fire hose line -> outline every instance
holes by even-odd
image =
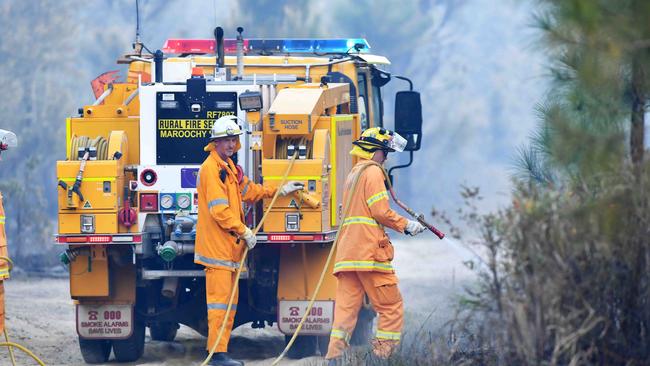
[[[12,342],[6,341],[8,342],[0,342],[0,347],[8,347],[10,351],[12,358],[12,364],[15,366],[15,360],[13,356],[12,348],[16,348],[22,351],[36,361],[39,365],[44,366],[45,366],[45,363],[36,356],[35,354],[25,347],[19,344]],[[6,332],[5,333],[5,337],[7,337]]]
[[[315,288],[312,296],[304,314],[295,331],[292,337],[280,355],[275,359],[271,365],[274,366],[278,364],[286,355],[292,346],[301,330],[307,317],[311,310],[322,285],[326,273],[338,243],[341,230],[340,228],[337,232],[336,236],[320,275],[319,280]],[[350,204],[355,192],[359,178],[364,170],[374,164],[367,164],[361,168],[354,178],[348,198],[345,203],[343,211],[343,218],[347,217]]]
[[[228,318],[231,311],[237,287],[238,288],[240,276],[249,250],[247,246],[244,249],[236,274],[234,283],[231,292],[224,318],[221,325],[217,338],[205,360],[201,364],[201,366],[207,365],[215,351],[223,335]],[[260,229],[279,195],[280,189],[278,189],[272,199],[262,218],[254,230],[252,235],[256,235]],[[291,170],[298,156],[297,150],[292,157],[285,173],[278,187],[280,188],[285,184]]]
[[[312,308],[316,298],[319,292],[327,270],[336,248],[341,230],[339,229],[337,232],[335,240],[330,251],[311,299],[305,312],[292,337],[281,354],[273,361],[272,366],[277,365],[286,355],[300,332],[305,321]],[[381,168],[386,180],[393,199],[397,202],[399,206],[403,208],[411,215],[424,225],[441,239],[444,237],[444,234],[431,225],[426,223],[422,217],[418,215],[412,210],[398,200],[397,199],[392,188],[388,174],[380,164],[373,162],[364,166],[354,178],[348,198],[345,203],[343,218],[347,217],[350,203],[356,189],[357,184],[362,172],[371,165],[375,165]]]
[[[8,347],[12,364],[13,366],[17,365],[16,364],[15,358],[13,350],[14,347],[19,349],[28,355],[37,362],[40,366],[46,366],[35,354],[25,347],[19,344],[12,342],[11,343],[5,326],[4,332],[5,342],[0,342],[0,347]],[[12,260],[8,257],[4,256],[0,256],[0,261],[4,261],[8,263],[10,273],[12,270],[14,265]]]

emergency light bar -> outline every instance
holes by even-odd
[[[367,53],[370,48],[370,44],[364,39],[349,38],[351,39],[243,39],[243,47],[244,53],[261,52],[290,53],[341,53],[356,52]],[[169,39],[165,41],[162,52],[172,54],[215,54],[216,44],[215,39]],[[236,39],[224,39],[224,52],[231,55],[236,54]]]

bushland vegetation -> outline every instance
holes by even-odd
[[[511,204],[495,213],[479,215],[471,202],[480,198],[477,191],[463,190],[468,205],[459,212],[473,230],[474,240],[482,249],[489,266],[482,270],[479,288],[469,289],[461,305],[463,322],[457,322],[456,327],[469,324],[479,342],[473,345],[474,352],[465,358],[479,364],[518,365],[645,365],[650,363],[650,303],[650,257],[648,232],[650,225],[650,168],[645,158],[644,126],[648,100],[650,53],[650,3],[643,1],[548,1],[541,1],[541,10],[536,19],[541,32],[540,46],[546,48],[551,56],[550,74],[554,82],[545,102],[539,105],[540,123],[529,143],[519,151]]]

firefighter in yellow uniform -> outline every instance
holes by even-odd
[[[217,339],[225,314],[232,287],[235,281],[236,272],[244,250],[244,243],[251,249],[256,245],[256,238],[252,230],[245,225],[242,201],[253,203],[261,199],[271,197],[276,193],[276,189],[253,183],[245,176],[240,177],[237,168],[230,157],[240,149],[239,136],[244,133],[237,124],[237,117],[227,116],[216,120],[211,131],[210,143],[204,149],[209,155],[201,166],[197,181],[198,203],[198,217],[195,254],[194,262],[205,266],[208,321],[209,332],[206,349],[210,351]],[[243,366],[243,362],[234,360],[227,355],[227,348],[235,316],[237,293],[222,337],[209,364],[221,366]],[[285,195],[303,188],[302,183],[290,182],[280,188],[280,194]]]
[[[375,127],[364,131],[350,153],[360,158],[347,177],[343,202],[348,203],[348,197],[352,196],[340,232],[334,268],[334,273],[338,280],[335,304],[334,322],[326,357],[331,365],[339,364],[353,332],[366,293],[378,315],[378,324],[376,333],[372,343],[374,355],[386,359],[393,352],[400,340],[403,321],[403,304],[401,295],[397,286],[398,281],[391,263],[395,251],[383,227],[388,227],[401,233],[415,235],[426,229],[418,222],[404,218],[390,208],[382,165],[386,158],[388,152],[403,151],[406,141],[399,135],[386,129]],[[349,192],[356,183],[354,192]]]
[[[4,286],[4,280],[8,279],[11,264],[9,259],[5,227],[6,220],[3,205],[3,197],[0,191],[0,333],[4,332],[5,324]],[[14,133],[0,129],[0,153],[8,149],[8,148],[17,146],[17,140]]]

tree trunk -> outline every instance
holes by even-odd
[[[632,107],[631,120],[630,145],[631,159],[638,177],[644,157],[644,127],[645,105],[644,74],[643,66],[639,62],[635,60],[632,66]]]

